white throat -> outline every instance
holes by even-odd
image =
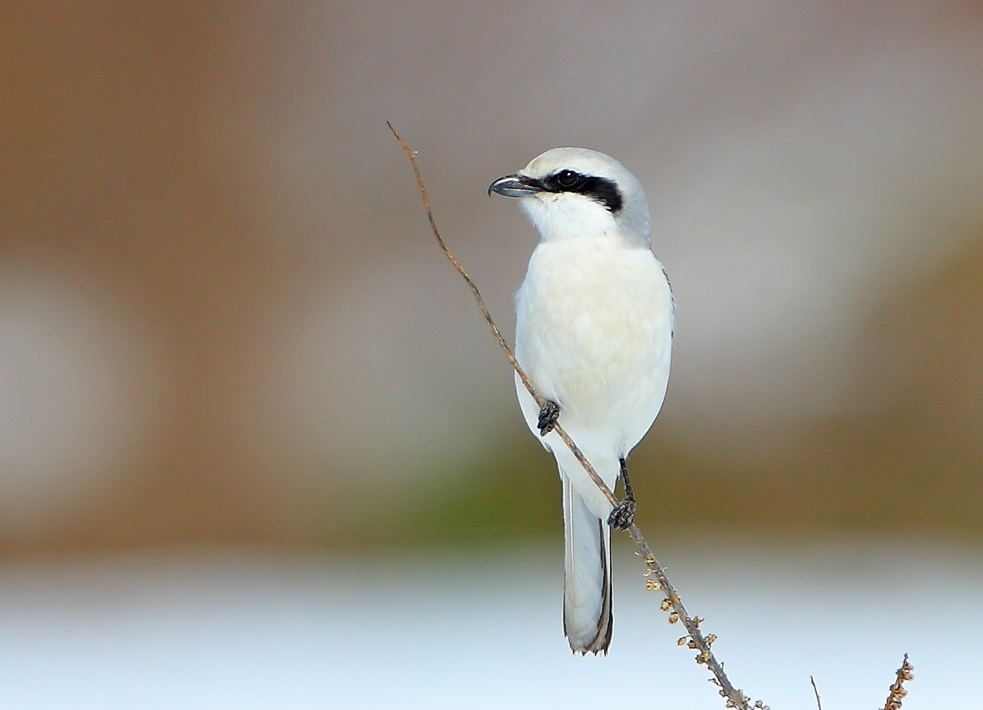
[[[612,213],[602,205],[591,199],[577,194],[562,194],[541,193],[521,200],[522,207],[539,233],[543,241],[553,241],[594,237],[619,232],[618,225]]]

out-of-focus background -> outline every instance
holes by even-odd
[[[0,10],[0,576],[4,654],[65,616],[86,628],[117,628],[121,619],[75,599],[159,591],[174,614],[215,619],[207,607],[181,605],[205,585],[218,599],[236,588],[322,590],[284,609],[335,608],[397,555],[445,570],[409,583],[423,599],[427,584],[474,568],[462,549],[474,544],[505,570],[559,566],[559,491],[551,460],[526,430],[515,404],[511,374],[462,283],[433,244],[408,163],[384,124],[389,119],[417,151],[443,235],[475,277],[505,333],[513,332],[512,301],[536,236],[512,202],[486,197],[486,185],[551,146],[587,145],[618,157],[644,182],[652,211],[654,248],[670,274],[678,304],[673,373],[663,414],[631,458],[642,529],[672,555],[676,543],[714,570],[724,610],[747,576],[727,566],[746,558],[781,590],[816,589],[793,559],[844,559],[886,584],[912,584],[926,559],[978,610],[983,517],[983,7],[966,2],[866,3],[337,3],[300,0],[286,3],[6,2]],[[546,634],[564,664],[558,578],[531,576],[543,591]],[[610,665],[623,629],[657,627],[645,598],[633,618],[626,600]],[[900,641],[870,673],[885,691],[905,645]],[[113,705],[92,685],[90,697],[66,680],[79,707]],[[832,637],[816,658],[843,657],[837,643],[857,649],[856,639]],[[135,610],[133,640],[160,605],[149,601]],[[459,612],[483,618],[462,581]],[[324,669],[315,692],[350,686]],[[675,681],[654,664],[644,670],[663,690]],[[506,594],[512,571],[489,577]],[[856,590],[882,589],[859,573]],[[535,682],[572,688],[546,672]],[[423,647],[450,643],[456,626]],[[53,663],[42,643],[35,667]],[[213,682],[237,685],[233,670]],[[901,613],[886,628],[906,629]],[[501,625],[522,618],[503,610]]]

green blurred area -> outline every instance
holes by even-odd
[[[792,460],[758,463],[714,463],[662,443],[645,444],[629,462],[638,505],[637,525],[645,531],[708,530],[760,531],[779,530],[790,538],[847,532],[909,535],[924,532],[983,541],[983,481],[974,466],[940,457],[934,464],[947,467],[947,476],[941,479],[916,459],[905,458],[903,451],[886,444],[884,455],[864,460],[851,459],[839,452],[807,462]],[[406,545],[455,545],[465,543],[509,544],[521,540],[558,539],[562,531],[560,489],[551,454],[534,445],[507,443],[512,452],[483,463],[448,483],[440,494],[422,506],[393,509],[383,522],[366,529],[353,526],[350,536],[324,535],[323,544]]]

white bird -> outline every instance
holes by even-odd
[[[666,272],[651,250],[651,226],[647,202],[640,181],[621,164],[606,154],[581,148],[554,148],[535,158],[522,171],[494,180],[488,191],[517,198],[541,236],[517,295],[516,357],[547,405],[541,409],[516,376],[518,400],[527,424],[556,459],[562,484],[565,542],[564,631],[573,652],[608,652],[612,631],[611,525],[629,527],[635,506],[625,463],[628,454],[650,428],[662,406],[668,384],[674,317],[674,301]],[[613,492],[620,474],[625,485],[626,499],[615,509],[552,428],[558,420]]]

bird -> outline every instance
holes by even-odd
[[[555,457],[561,482],[565,541],[563,625],[572,653],[608,653],[613,629],[611,527],[628,528],[632,523],[636,505],[626,465],[627,457],[651,427],[661,409],[668,385],[676,306],[667,273],[651,249],[651,219],[642,183],[626,168],[608,154],[584,148],[564,147],[547,150],[519,171],[492,181],[487,192],[516,199],[540,235],[516,298],[515,357],[546,404],[541,408],[516,374],[517,397],[527,425]],[[612,492],[620,476],[627,494],[619,506],[613,506],[554,430],[557,422],[574,441]]]

